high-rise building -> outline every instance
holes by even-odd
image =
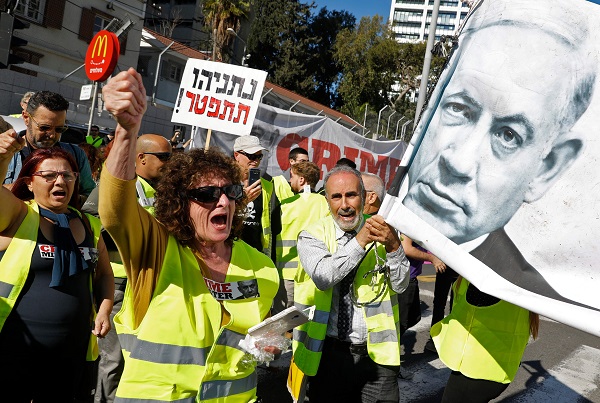
[[[427,40],[432,16],[434,0],[392,0],[390,11],[390,22],[396,38],[399,42],[417,42]],[[443,35],[449,36],[454,35],[461,22],[467,15],[469,8],[466,1],[456,0],[441,0],[439,9],[436,33],[436,39]]]

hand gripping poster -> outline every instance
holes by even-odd
[[[547,317],[596,335],[600,335],[600,171],[598,164],[600,150],[599,45],[600,5],[582,0],[484,0],[474,2],[449,61],[433,93],[399,168],[396,183],[386,197],[381,210],[389,223],[425,247],[482,291]]]

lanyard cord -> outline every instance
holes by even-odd
[[[363,274],[362,278],[366,279],[369,274],[371,275],[371,288],[374,289],[375,285],[376,274],[381,273],[384,277],[384,281],[383,285],[374,298],[367,302],[359,302],[358,297],[355,293],[354,283],[355,279],[353,279],[350,296],[353,304],[354,305],[361,308],[372,303],[380,298],[385,293],[389,277],[389,268],[386,263],[386,260],[378,255],[377,248],[375,248],[376,266],[372,269]],[[377,245],[375,241],[368,249],[355,268],[358,268],[372,248]]]

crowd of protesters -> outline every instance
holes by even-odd
[[[285,334],[294,340],[288,387],[294,401],[327,402],[332,401],[399,402],[397,377],[408,378],[400,369],[400,335],[420,319],[417,276],[423,261],[446,267],[439,259],[396,231],[377,213],[385,194],[382,178],[358,172],[353,162],[343,158],[324,177],[322,190],[315,190],[322,173],[304,148],[296,147],[289,152],[290,177],[262,175],[253,182],[253,172],[268,151],[256,136],[240,136],[228,152],[216,148],[184,150],[180,129],[169,135],[139,133],[146,108],[146,95],[140,75],[133,69],[117,74],[103,89],[104,104],[118,123],[110,138],[101,137],[97,125],[80,146],[59,142],[66,129],[67,102],[61,95],[46,91],[28,93],[21,107],[26,130],[18,134],[8,125],[0,125],[0,177],[5,178],[0,191],[0,363],[11,370],[4,377],[10,387],[0,392],[3,400],[14,402],[158,402],[258,402],[256,363],[240,345],[250,328],[288,307],[315,308],[314,319]],[[276,358],[283,351],[276,345],[259,347]],[[492,382],[481,389],[502,392],[504,383]],[[455,286],[462,305],[467,281]],[[522,320],[521,339],[529,335],[529,323]]]

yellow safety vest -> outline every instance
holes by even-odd
[[[182,246],[170,235],[164,260],[149,308],[138,328],[133,328],[133,309],[131,291],[127,288],[122,310],[115,316],[114,320],[125,359],[125,367],[116,395],[116,402],[172,402],[247,402],[255,400],[257,379],[254,364],[242,360],[244,353],[237,343],[245,337],[248,328],[262,321],[267,315],[278,288],[279,278],[271,260],[242,241],[234,241],[229,269],[225,282],[234,282],[257,278],[260,297],[238,300],[217,301],[208,290],[195,256],[189,248]],[[232,317],[228,324],[221,328],[222,306]]]
[[[367,253],[357,271],[353,284],[354,293],[358,296],[358,302],[369,302],[384,288],[383,294],[376,300],[362,308],[368,332],[367,343],[369,356],[377,363],[381,365],[398,366],[400,362],[399,314],[397,295],[391,288],[382,274],[377,274],[373,288],[371,284],[371,275],[363,276],[366,272],[373,270],[376,264],[375,252],[384,259],[386,253],[383,245],[378,245],[377,252],[373,249]],[[296,367],[306,375],[312,376],[316,375],[320,360],[332,301],[332,289],[319,291],[300,264],[295,279],[294,298],[295,306],[302,309],[315,305],[316,309],[313,320],[294,329],[294,339],[293,343],[294,353],[293,359]],[[306,231],[325,243],[331,253],[335,253],[338,247],[333,217],[329,216],[307,227]]]
[[[32,256],[35,249],[40,221],[39,208],[34,200],[27,203],[27,214],[19,227],[0,262],[0,331],[12,310],[28,276]],[[86,356],[86,361],[96,361],[98,353],[97,337],[91,333]],[[94,236],[94,245],[96,248],[100,235],[101,225],[98,219],[86,213]],[[96,314],[94,304],[92,304],[93,310],[90,314],[92,324]],[[92,280],[90,274],[90,296],[93,302]]]
[[[95,140],[91,135],[87,135],[85,139],[86,139],[86,143],[91,145],[97,148],[101,146],[103,141],[102,137],[97,137]]]
[[[137,175],[136,186],[136,191],[139,204],[145,209],[150,212],[150,214],[154,215],[155,189],[143,178]]]
[[[453,287],[454,293],[454,300],[451,314],[433,326],[430,332],[441,360],[445,365],[454,371],[458,371],[470,378],[488,380],[501,383],[509,383],[514,379],[529,338],[529,311],[502,300],[494,305],[483,307],[477,307],[469,304],[466,299],[466,294],[469,282],[463,278],[457,290],[456,282]]]
[[[312,223],[330,214],[329,206],[326,200],[322,195],[315,193],[301,193],[281,201],[281,233],[277,234],[276,239],[276,265],[283,279],[288,280],[294,280],[298,268],[299,262],[297,247],[297,239],[299,233]]]
[[[280,201],[282,201],[290,197],[294,196],[294,193],[287,179],[282,175],[277,176],[273,177],[273,182],[275,194],[276,194]]]
[[[262,213],[261,218],[263,253],[267,256],[271,257],[272,248],[273,248],[271,224],[271,214],[274,208],[275,199],[273,196],[274,191],[273,188],[273,183],[263,178],[260,178],[262,190]]]

